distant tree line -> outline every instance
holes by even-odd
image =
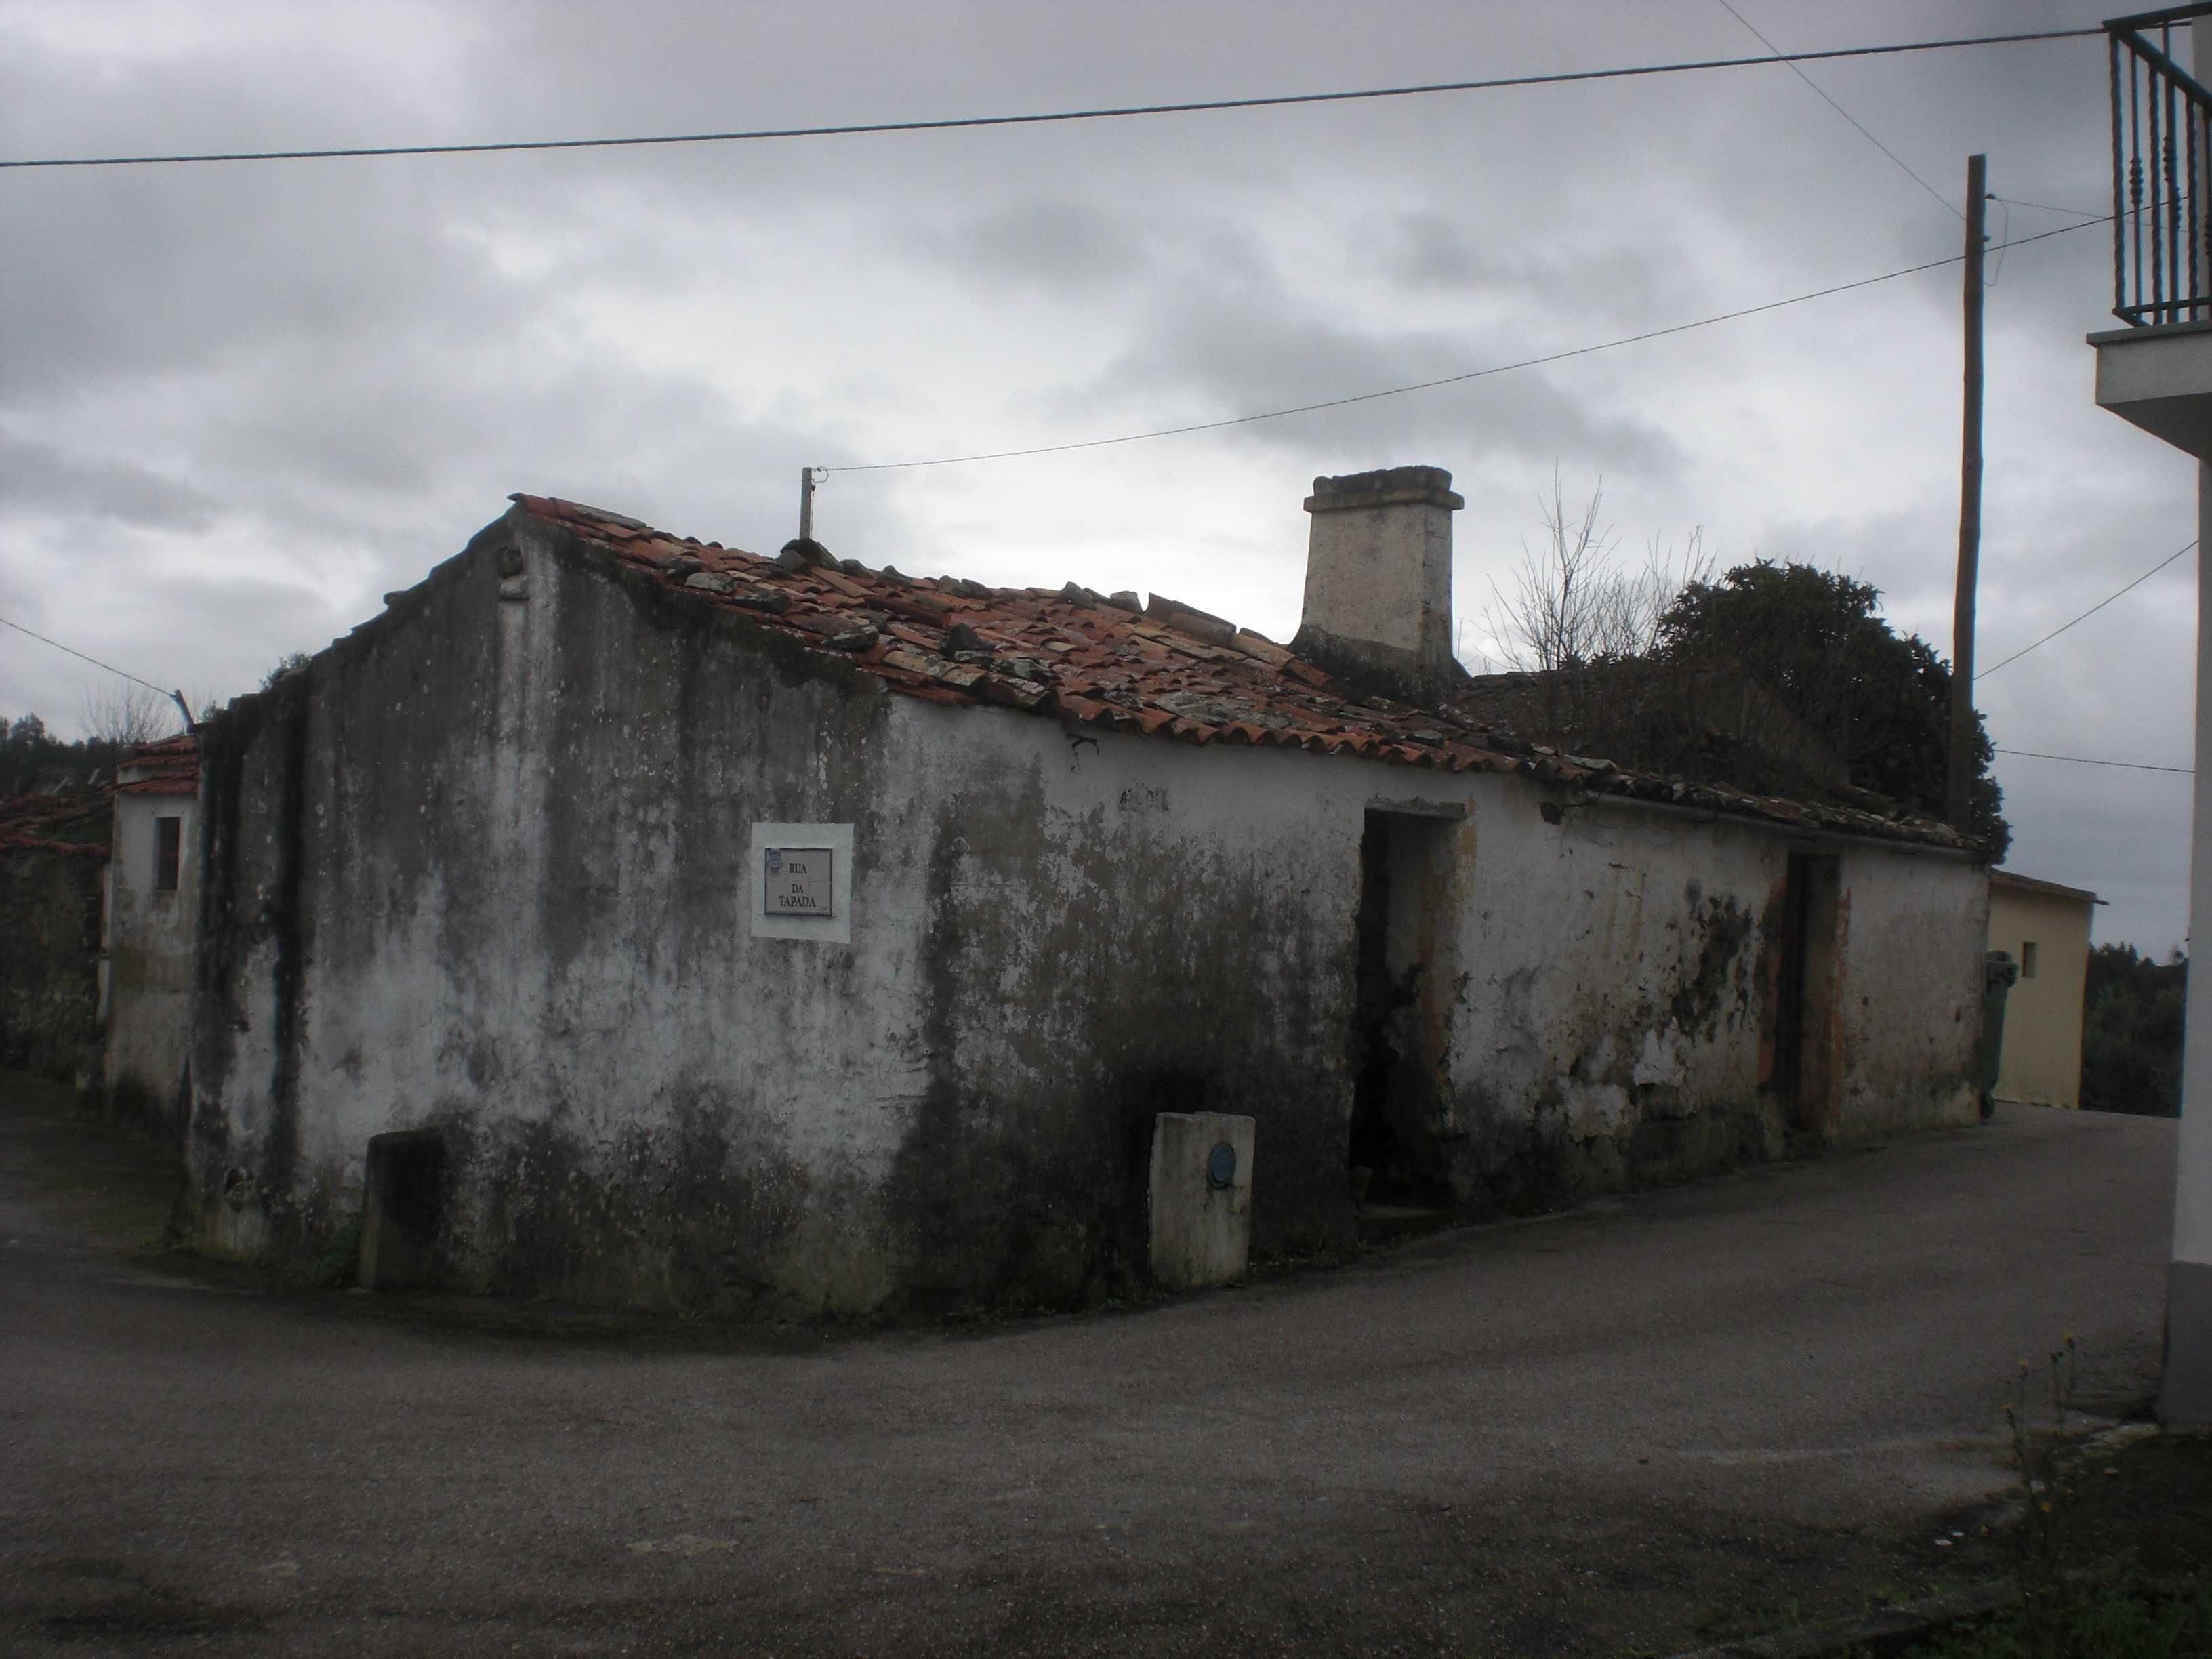
[[[181,723],[172,718],[165,730],[161,726],[94,729],[85,738],[68,741],[53,734],[40,715],[33,713],[11,718],[0,717],[0,794],[51,789],[65,782],[82,785],[93,774],[111,771],[137,744],[170,734]]]
[[[2167,1117],[2179,1115],[2187,963],[2179,951],[2164,964],[2138,954],[2131,945],[2096,945],[2089,953],[2086,977],[2081,1104],[2085,1109]]]
[[[112,771],[137,746],[175,736],[185,729],[183,713],[175,699],[141,684],[120,684],[87,694],[81,705],[77,724],[86,735],[74,740],[57,737],[38,713],[0,717],[0,795],[51,789],[65,781],[81,784],[92,774]],[[295,650],[281,659],[265,675],[259,689],[264,690],[308,667],[309,656]],[[196,694],[191,698],[200,722],[213,719],[218,705],[212,696]]]

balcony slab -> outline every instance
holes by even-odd
[[[2097,352],[2096,401],[2100,405],[2203,462],[2212,462],[2212,320],[2106,331],[2090,335],[2087,342]]]

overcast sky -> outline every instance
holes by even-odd
[[[519,489],[576,498],[702,538],[771,551],[795,531],[798,472],[1105,437],[1387,387],[1613,339],[1954,254],[1960,222],[1784,67],[1548,88],[998,131],[509,155],[0,173],[0,615],[198,699],[249,690],[284,653],[320,648],[460,546]],[[1556,466],[1571,498],[1598,486],[1626,556],[1701,535],[1724,565],[1759,556],[1820,563],[1877,584],[1891,621],[1948,653],[1957,520],[1960,280],[1956,265],[1741,320],[1438,390],[1214,432],[1039,458],[830,476],[816,532],[839,556],[993,581],[1160,590],[1285,640],[1297,629],[1311,477],[1416,461],[1449,467],[1468,503],[1457,522],[1457,607],[1474,652],[1495,580],[1510,582]],[[1717,0],[1522,4],[1021,3],[128,5],[0,3],[0,153],[10,157],[568,137],[916,118],[1262,94],[1756,53],[1760,45]],[[2183,456],[2094,407],[2088,331],[2110,325],[2110,234],[2094,228],[2005,254],[1988,293],[1990,387],[1979,654],[1990,665],[2136,578],[2194,536],[2194,471]],[[2094,39],[1810,65],[1808,74],[1951,203],[1979,149],[1999,195],[2094,214],[2110,206],[2105,49]],[[2194,556],[1984,683],[1978,698],[2002,747],[2185,767],[2191,760]],[[2164,953],[2185,932],[2188,779],[2001,757],[2017,870],[2100,891],[2096,935]],[[1735,0],[1746,19],[1785,50],[2095,23],[2087,0]],[[0,629],[0,708],[74,731],[98,671]],[[2075,222],[2044,207],[1995,206],[1999,237]]]

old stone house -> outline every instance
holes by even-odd
[[[1941,825],[1686,784],[1518,744],[1452,713],[1449,477],[1419,467],[1316,482],[1304,622],[1294,652],[1169,599],[910,578],[793,543],[778,559],[665,535],[617,514],[529,495],[347,639],[202,728],[202,919],[191,1060],[191,1200],[208,1248],[302,1257],[344,1250],[370,1185],[412,1273],[473,1289],[686,1305],[866,1310],[1081,1299],[1145,1272],[1146,1147],[1161,1110],[1233,1111],[1256,1118],[1254,1245],[1279,1251],[1346,1239],[1364,1203],[1480,1214],[1972,1117],[1986,880],[1972,847]]]

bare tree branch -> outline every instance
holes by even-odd
[[[97,743],[132,745],[153,742],[175,734],[182,727],[178,709],[171,699],[146,687],[118,683],[107,690],[86,691],[81,706],[80,719],[88,739]]]

